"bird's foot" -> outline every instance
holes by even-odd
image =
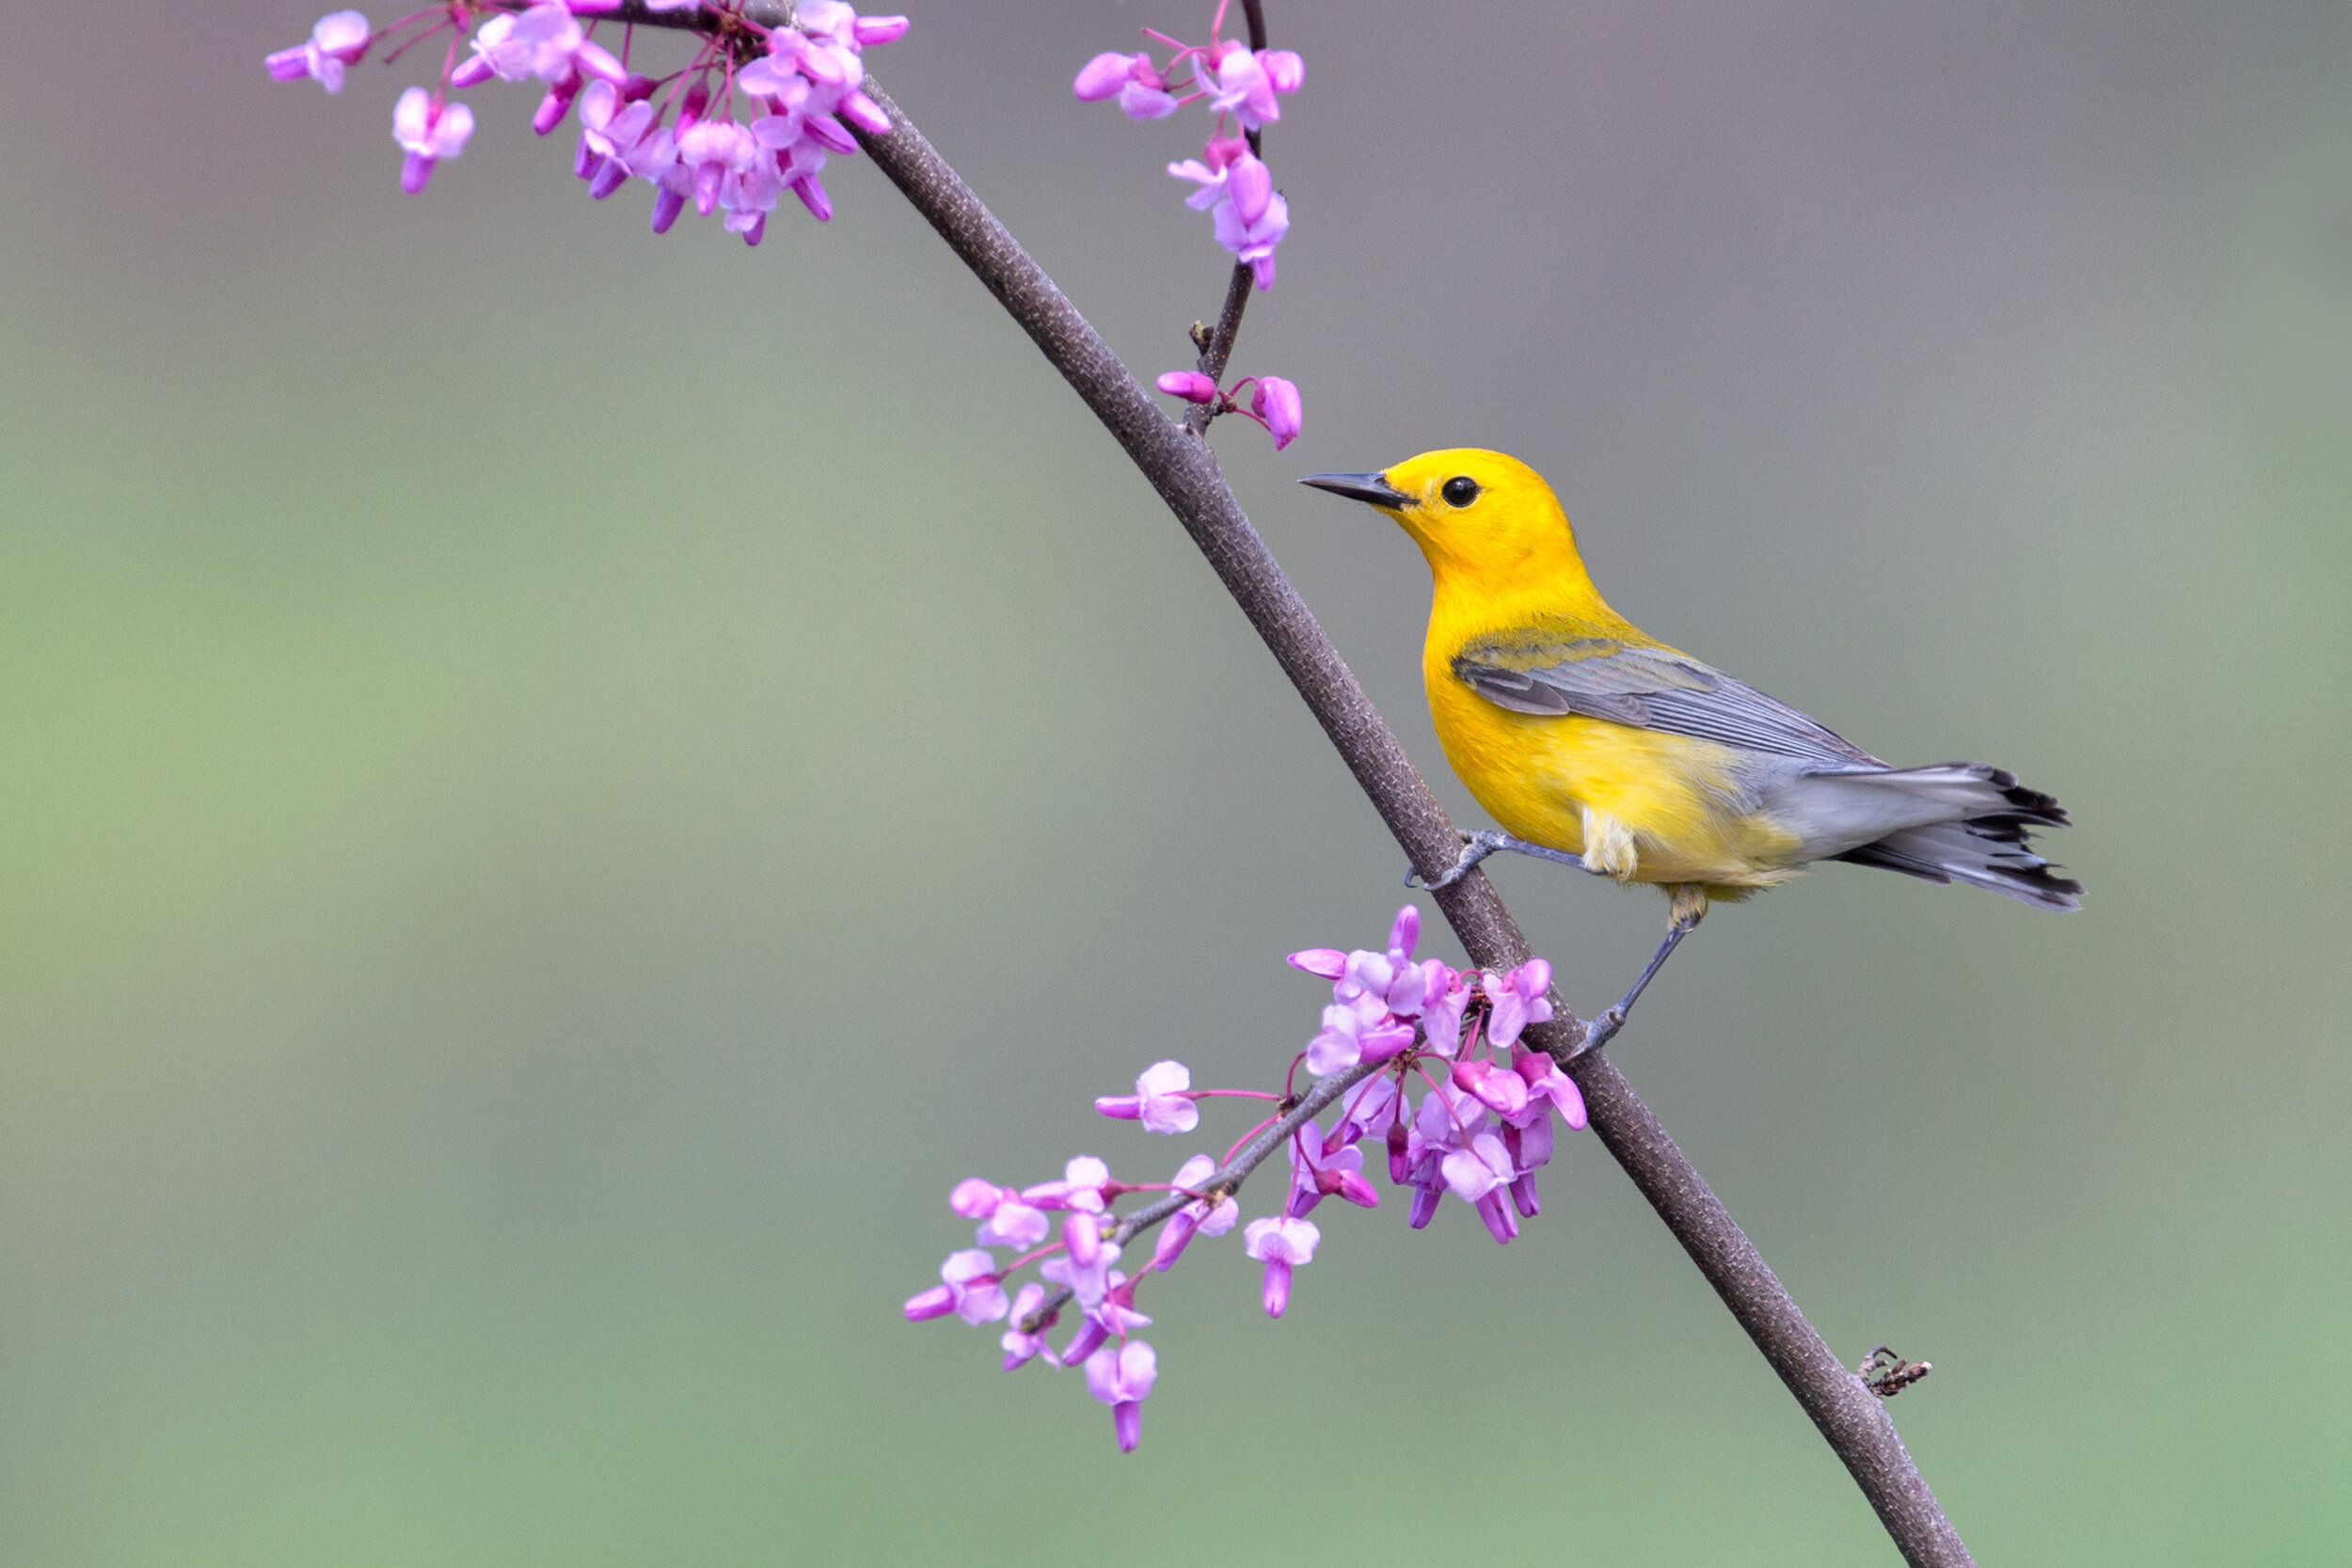
[[[1451,887],[1485,860],[1499,852],[1514,852],[1554,861],[1584,870],[1584,863],[1579,856],[1535,845],[1490,829],[1465,835],[1465,845],[1454,864],[1437,879],[1424,883],[1417,880],[1418,872],[1409,865],[1405,882],[1407,888],[1436,891]]]
[[[1703,906],[1698,912],[1679,915],[1671,924],[1668,934],[1628,992],[1615,1004],[1587,1022],[1585,1037],[1575,1055],[1604,1047],[1624,1026],[1633,1006],[1679,942],[1696,927],[1704,912]]]

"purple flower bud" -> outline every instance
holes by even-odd
[[[658,188],[654,200],[651,217],[652,231],[658,235],[667,233],[684,209],[686,196],[682,193],[665,184]]]
[[[1408,903],[1401,907],[1391,927],[1388,943],[1392,962],[1400,967],[1409,962],[1420,933],[1420,915],[1417,906]]]
[[[852,124],[871,135],[887,135],[891,129],[891,122],[877,103],[861,90],[853,90],[841,101],[837,112]]]
[[[853,34],[856,43],[862,47],[892,42],[904,36],[911,26],[910,19],[905,15],[860,16],[854,24]]]
[[[1058,1355],[1062,1364],[1067,1365],[1085,1360],[1105,1342],[1109,1332],[1096,1316],[1090,1313],[1083,1321],[1077,1333]]]
[[[1142,1113],[1142,1101],[1140,1096],[1108,1096],[1096,1098],[1094,1104],[1098,1114],[1117,1119],[1139,1120]]]
[[[1532,1171],[1515,1178],[1509,1185],[1510,1196],[1520,1215],[1526,1218],[1535,1218],[1540,1212],[1534,1176]]]
[[[949,1286],[943,1285],[934,1287],[908,1299],[904,1306],[904,1315],[909,1322],[919,1322],[945,1315],[953,1310],[955,1304],[955,1293]]]
[[[1162,392],[1196,404],[1206,404],[1215,403],[1220,394],[1216,383],[1204,374],[1190,371],[1172,371],[1157,376],[1156,387]]]
[[[1392,1121],[1386,1133],[1390,1176],[1392,1184],[1402,1186],[1409,1180],[1409,1168],[1406,1152],[1409,1141],[1409,1132],[1404,1119]]]
[[[1189,1206],[1171,1218],[1162,1229],[1155,1243],[1152,1266],[1156,1272],[1166,1272],[1173,1267],[1198,1230],[1199,1222]]]
[[[1443,1188],[1425,1185],[1417,1185],[1408,1218],[1409,1227],[1416,1230],[1425,1227],[1435,1214]]]
[[[550,87],[533,115],[532,124],[535,133],[543,136],[550,134],[567,114],[583,83],[583,79],[576,72]]]
[[[1518,1222],[1499,1192],[1490,1192],[1476,1201],[1475,1206],[1490,1233],[1499,1243],[1505,1244],[1515,1239],[1518,1231]]]
[[[1332,949],[1309,949],[1290,954],[1285,962],[1302,971],[1327,979],[1337,980],[1344,973],[1347,962],[1347,954]]]
[[[834,212],[829,197],[818,179],[813,173],[794,182],[791,187],[811,214],[820,222],[829,221]]]
[[[1271,85],[1278,93],[1295,92],[1303,83],[1303,59],[1296,52],[1285,51],[1260,51],[1258,57]]]
[[[1379,1199],[1376,1191],[1361,1175],[1355,1171],[1341,1171],[1336,1173],[1335,1191],[1347,1202],[1368,1209],[1378,1207]]]
[[[1115,1441],[1122,1453],[1133,1452],[1139,1441],[1140,1418],[1140,1401],[1121,1401],[1113,1405]]]
[[[425,187],[437,160],[418,153],[410,152],[405,157],[401,180],[403,191],[411,196],[421,194]]]
[[[629,177],[629,170],[619,160],[603,160],[591,181],[589,193],[595,200],[603,200],[614,194],[626,184]]]
[[[1261,377],[1253,395],[1252,409],[1263,419],[1278,452],[1300,435],[1303,418],[1302,403],[1296,386],[1282,377]]]

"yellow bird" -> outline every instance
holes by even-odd
[[[2011,772],[1972,762],[1894,768],[1803,714],[1642,632],[1601,599],[1581,562],[1568,520],[1544,480],[1519,460],[1493,451],[1460,448],[1425,453],[1381,472],[1316,474],[1302,483],[1382,509],[1422,547],[1435,588],[1422,664],[1436,730],[1453,768],[1505,832],[1474,833],[1440,888],[1502,849],[1556,859],[1619,881],[1658,884],[1671,898],[1670,934],[1632,990],[1598,1022],[1612,1034],[1658,967],[1715,898],[1734,900],[1796,877],[1814,862],[1835,859],[1984,888],[2046,910],[2077,910],[2082,889],[2028,847],[2028,829],[2068,823],[2054,798],[2020,785]]]

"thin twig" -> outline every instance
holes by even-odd
[[[1164,1222],[1197,1199],[1196,1193],[1237,1193],[1249,1175],[1290,1136],[1349,1089],[1393,1064],[1385,1061],[1359,1066],[1317,1082],[1286,1115],[1247,1144],[1242,1150],[1192,1191],[1174,1192],[1120,1219],[1104,1239],[1122,1246],[1136,1236]],[[1022,1333],[1038,1333],[1073,1295],[1070,1288],[1062,1286],[1014,1326]]]

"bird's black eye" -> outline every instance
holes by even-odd
[[[1441,489],[1442,499],[1451,505],[1456,507],[1467,507],[1476,499],[1481,492],[1481,487],[1474,480],[1467,476],[1457,476],[1446,482]]]

